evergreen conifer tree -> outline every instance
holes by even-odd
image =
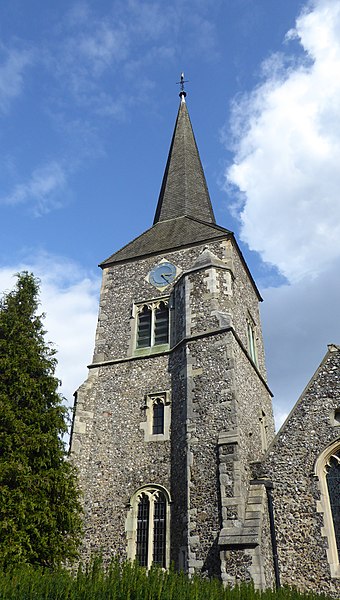
[[[0,565],[4,567],[20,563],[27,563],[53,567],[58,566],[62,561],[75,559],[81,535],[81,509],[75,469],[66,459],[65,445],[61,438],[67,429],[66,420],[67,411],[57,390],[59,383],[54,373],[56,365],[55,350],[45,341],[42,317],[37,315],[39,284],[32,274],[25,272],[18,275],[15,289],[4,296],[0,303]]]

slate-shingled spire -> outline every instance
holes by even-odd
[[[186,92],[182,86],[180,94],[181,100],[157,206],[153,226],[101,263],[102,268],[115,264],[135,260],[140,257],[161,254],[180,248],[213,240],[217,240],[232,235],[230,231],[216,224],[207,186],[185,101]]]
[[[181,100],[164,175],[154,219],[154,223],[184,216],[190,216],[215,225],[215,219],[203,170],[185,101],[185,92],[181,91],[180,96]]]

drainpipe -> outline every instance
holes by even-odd
[[[273,504],[273,496],[272,492],[274,488],[272,481],[268,479],[258,479],[251,482],[253,484],[260,484],[264,485],[266,489],[270,529],[272,550],[275,580],[276,589],[281,588],[279,569],[278,555],[276,535],[275,526]]]
[[[74,399],[74,403],[73,408],[72,421],[70,433],[69,442],[68,452],[67,453],[70,457],[74,428],[74,424],[76,411],[77,401],[77,395],[78,395],[77,391],[73,393]]]
[[[266,488],[267,496],[270,525],[271,539],[273,555],[274,570],[276,587],[278,589],[281,587],[279,570],[278,555],[276,535],[274,518],[273,501],[273,496],[272,491],[274,487],[273,483],[268,479],[264,484]]]

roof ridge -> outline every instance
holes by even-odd
[[[187,218],[197,222],[208,226],[213,228],[218,229],[224,232],[232,233],[232,231],[224,227],[219,225],[215,222],[214,223],[205,221],[196,217],[189,215],[183,215]]]

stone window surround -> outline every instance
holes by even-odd
[[[146,395],[142,408],[146,413],[146,420],[140,423],[140,427],[144,432],[144,441],[149,442],[153,442],[166,441],[170,439],[171,404],[169,391],[163,391],[156,393],[151,393]],[[153,434],[153,405],[157,400],[161,400],[164,405],[164,430],[162,434]]]
[[[170,296],[166,295],[155,299],[151,299],[133,303],[131,313],[131,342],[129,354],[137,357],[162,352],[169,350],[170,346],[169,342],[165,344],[153,345],[142,348],[137,348],[137,337],[138,313],[143,310],[143,306],[147,306],[153,313],[158,307],[162,301],[169,309],[169,341],[170,339],[170,312],[171,308],[170,303]]]
[[[154,501],[157,496],[157,493],[161,492],[164,496],[166,500],[166,549],[165,564],[168,569],[170,565],[170,512],[171,498],[169,492],[161,485],[150,483],[138,489],[131,497],[126,520],[125,529],[127,537],[127,555],[130,560],[135,560],[136,556],[137,521],[138,505],[141,495],[145,494],[149,497],[150,501],[149,528],[149,539],[153,540],[153,515]],[[151,568],[152,560],[153,543],[149,543],[149,551],[148,568]]]
[[[327,473],[326,468],[332,456],[338,455],[336,456],[339,461],[340,445],[340,439],[338,439],[325,449],[320,455],[316,461],[314,471],[318,481],[320,493],[320,500],[317,501],[317,512],[323,513],[323,522],[322,535],[326,537],[328,542],[327,557],[330,566],[331,576],[333,578],[340,578],[340,569],[339,556],[336,542],[332,515],[326,478]]]
[[[340,425],[340,408],[337,408],[331,412],[330,417],[330,421],[332,426],[335,427],[339,427]]]

